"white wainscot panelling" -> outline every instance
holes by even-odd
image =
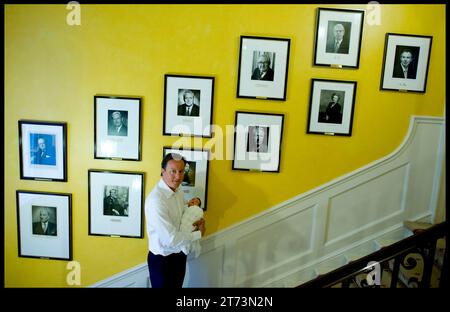
[[[413,116],[405,140],[395,151],[385,157],[316,188],[277,205],[253,217],[211,235],[202,241],[202,252],[199,258],[189,257],[184,287],[292,287],[375,250],[385,240],[392,243],[410,234],[403,227],[404,220],[432,220],[436,209],[445,145],[445,122],[443,118]],[[148,271],[145,263],[95,284],[94,287],[146,287],[148,283]]]

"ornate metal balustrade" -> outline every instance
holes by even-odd
[[[319,276],[312,280],[297,286],[297,288],[311,287],[316,288],[341,287],[365,287],[388,287],[392,288],[403,287],[415,287],[424,288],[448,286],[448,250],[445,238],[448,233],[448,222],[432,225],[429,229],[415,231],[413,235],[391,245],[384,247],[373,253],[351,262],[335,270]]]

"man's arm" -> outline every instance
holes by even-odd
[[[160,240],[161,244],[168,247],[180,247],[185,243],[197,240],[201,238],[201,231],[196,231],[189,233],[185,233],[181,232],[178,225],[174,224],[168,213],[168,208],[166,204],[158,200],[150,200],[146,203],[146,207],[149,223],[148,221],[148,226],[150,226],[158,233]]]

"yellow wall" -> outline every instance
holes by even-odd
[[[211,234],[246,219],[296,195],[300,194],[387,155],[399,146],[406,134],[411,115],[444,116],[445,96],[445,5],[382,5],[380,25],[364,25],[359,69],[334,69],[312,66],[316,5],[81,5],[81,26],[67,26],[66,21],[67,10],[65,5],[7,5],[5,13],[5,287],[39,286],[66,287],[67,262],[24,258],[18,258],[15,190],[19,189],[73,193],[73,256],[81,265],[81,284],[86,286],[145,261],[147,250],[147,239],[111,238],[88,235],[88,168],[113,169],[146,172],[145,195],[158,180],[162,147],[173,144],[177,138],[162,135],[164,73],[207,75],[216,77],[213,123],[221,126],[234,125],[235,110],[284,113],[285,117],[280,174],[231,171],[231,160],[210,161],[207,233]],[[235,98],[240,35],[249,35],[291,38],[291,49],[286,102]],[[93,153],[93,97],[96,93],[143,96],[142,162],[95,160]],[[20,119],[66,121],[68,125],[68,183],[20,180],[19,165],[18,123]],[[433,35],[427,90],[426,94],[379,91],[385,32]],[[311,78],[354,80],[358,82],[354,115],[352,137],[334,137],[306,134]],[[364,5],[332,6],[327,7],[366,9]]]

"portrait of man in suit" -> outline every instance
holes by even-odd
[[[420,47],[398,46],[397,45],[396,49],[393,73],[393,77],[395,78],[412,79],[416,79],[417,71],[417,63],[419,52]]]
[[[127,122],[128,112],[126,111],[112,110],[108,110],[108,135],[113,136],[126,136],[128,135],[127,126]]]
[[[326,53],[348,54],[349,52],[350,35],[351,23],[347,22],[329,21],[328,24],[326,51]]]
[[[268,151],[268,145],[269,127],[261,126],[249,126],[248,129],[248,137],[247,152],[267,153]]]
[[[179,116],[187,116],[198,117],[200,114],[200,108],[198,104],[200,100],[200,90],[192,90],[188,89],[186,90],[180,89],[178,98],[180,101],[178,105],[177,114]]]
[[[56,152],[55,140],[55,136],[48,134],[36,134],[32,133],[30,136],[30,140],[31,144],[30,148],[31,156],[30,161],[31,159],[31,164],[46,165],[56,165],[55,150]]]
[[[105,186],[104,195],[103,214],[110,216],[128,216],[128,187],[118,186]]]
[[[32,206],[32,213],[34,217],[35,222],[33,222],[32,229],[32,233],[38,235],[42,235],[57,236],[56,213],[56,207],[36,206]]]
[[[255,80],[274,81],[274,74],[273,63],[275,57],[275,53],[256,51],[254,51],[253,56],[253,67],[251,79]]]

